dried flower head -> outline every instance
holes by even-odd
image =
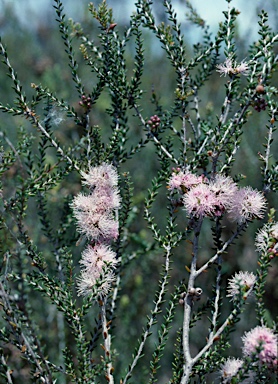
[[[231,382],[231,379],[237,374],[238,370],[242,367],[243,363],[244,362],[240,359],[234,358],[228,358],[225,362],[225,363],[221,365],[221,376],[225,384]]]
[[[221,75],[227,76],[225,75],[233,76],[238,74],[247,75],[248,75],[249,71],[249,68],[247,63],[243,61],[239,64],[235,61],[230,58],[227,58],[223,64],[219,64],[215,67],[219,68],[215,71],[219,72]]]
[[[266,207],[266,202],[264,197],[262,193],[249,187],[248,187],[238,189],[234,195],[232,205],[228,209],[231,219],[238,222],[240,224],[244,223],[244,222],[253,220],[255,218],[263,218]]]
[[[255,356],[259,359],[260,363],[265,364],[271,367],[277,367],[277,347],[278,339],[272,330],[264,326],[258,326],[248,332],[246,332],[242,338],[243,342],[243,354],[250,357]]]
[[[253,273],[240,271],[240,272],[236,273],[229,281],[227,291],[228,292],[227,297],[232,297],[232,300],[235,299],[242,291],[244,295],[245,294],[249,293],[252,288],[253,288],[256,281],[256,277]]]

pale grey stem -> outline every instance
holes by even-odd
[[[116,300],[118,296],[119,286],[120,286],[121,278],[120,274],[118,274],[117,277],[115,285],[113,289],[113,293],[110,308],[111,316],[111,318],[113,314],[116,307]]]
[[[225,124],[225,123],[227,119],[230,108],[230,101],[229,97],[231,89],[230,83],[229,85],[229,94],[225,97],[224,104],[224,111],[221,115],[219,120],[221,124],[221,125]]]
[[[106,377],[107,381],[111,384],[114,384],[113,369],[111,358],[111,336],[107,325],[106,312],[106,300],[104,300],[104,301],[100,307],[100,311],[102,327],[102,332],[104,344],[105,357],[106,363]]]
[[[193,298],[191,294],[191,291],[194,287],[195,280],[197,276],[196,271],[198,253],[199,241],[199,236],[203,220],[201,217],[196,224],[194,231],[193,249],[192,260],[190,270],[190,274],[187,288],[187,292],[184,301],[184,308],[183,331],[183,350],[185,362],[183,368],[183,376],[181,382],[181,384],[187,383],[193,366],[193,361],[191,356],[190,347],[190,342],[189,338],[190,334],[190,322],[191,314],[193,303]]]
[[[264,172],[264,178],[266,181],[267,177],[267,172],[269,168],[269,162],[271,145],[272,141],[273,131],[273,123],[271,123],[269,127],[267,141],[266,149],[264,158],[263,159],[265,163]],[[276,110],[275,108],[272,112],[272,118],[274,121],[275,112],[276,114]]]
[[[209,335],[208,340],[210,340],[214,338],[214,333],[216,329],[217,323],[217,319],[219,312],[220,288],[221,288],[220,284],[221,278],[221,256],[219,256],[218,259],[218,268],[216,280],[216,293],[214,301],[214,310],[212,318],[211,329],[211,331]]]
[[[196,364],[196,363],[201,357],[213,344],[215,340],[217,340],[222,333],[228,325],[232,322],[233,318],[237,315],[238,312],[237,309],[234,309],[226,319],[222,325],[214,334],[214,335],[207,343],[203,348],[192,360],[192,365]],[[252,287],[245,295],[248,297],[252,290]]]
[[[6,372],[5,371],[6,375],[7,383],[9,384],[13,384],[12,378],[11,375],[10,371],[11,372],[8,368],[7,363],[3,354],[1,357],[1,359],[3,367],[7,367]]]
[[[267,50],[267,48],[273,44],[277,39],[278,41],[278,34],[276,35],[265,45],[264,49]],[[255,60],[260,57],[262,53],[261,52],[260,50],[253,58],[253,60]]]
[[[4,60],[8,68],[9,68],[10,76],[11,77],[13,81],[18,95],[20,95],[20,102],[24,105],[26,105],[25,99],[18,81],[16,77],[16,74],[12,66],[11,65],[7,55],[6,49],[4,47],[0,41],[0,48],[4,56]]]
[[[195,235],[193,243],[193,256],[190,271],[187,293],[184,302],[184,310],[183,333],[183,348],[185,360],[183,376],[180,384],[185,384],[189,382],[189,378],[193,367],[202,355],[210,348],[214,341],[222,332],[236,313],[233,311],[216,333],[214,333],[216,324],[217,314],[219,310],[220,284],[219,286],[220,276],[220,270],[218,273],[217,280],[219,287],[217,297],[215,301],[215,310],[212,323],[213,327],[213,331],[210,333],[208,342],[204,348],[193,358],[190,353],[189,336],[189,327],[193,302],[193,298],[190,295],[190,290],[194,287],[194,283],[197,277],[215,261],[216,261],[232,242],[239,233],[246,225],[245,223],[238,227],[237,231],[233,235],[211,259],[200,268],[197,271],[196,267],[198,248],[198,238],[202,223],[201,219],[195,229]]]
[[[230,156],[229,157],[223,165],[219,173],[222,174],[223,174],[224,170],[230,165],[233,160],[236,153],[239,147],[239,145],[237,145],[238,141],[236,141],[235,145],[232,151]]]
[[[198,139],[200,137],[201,133],[201,118],[199,110],[198,90],[195,87],[194,92],[194,99],[196,115],[197,123],[196,133],[194,130],[195,138],[196,139]]]
[[[209,268],[209,266],[217,260],[219,256],[225,252],[228,247],[240,233],[242,229],[246,227],[246,223],[243,223],[238,227],[236,232],[230,237],[230,239],[225,242],[220,250],[217,251],[215,255],[210,258],[204,265],[197,270],[196,271],[196,277],[198,276],[208,268]]]

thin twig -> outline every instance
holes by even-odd
[[[156,300],[154,309],[151,313],[153,314],[150,317],[145,331],[141,337],[141,342],[134,357],[133,361],[125,377],[122,381],[122,384],[126,384],[139,360],[142,355],[143,349],[145,345],[147,339],[150,334],[150,331],[156,320],[156,316],[159,311],[161,305],[163,301],[163,297],[166,289],[166,285],[168,284],[168,276],[170,265],[170,261],[171,247],[165,247],[166,251],[165,260],[165,266],[164,275],[162,279],[161,287]]]

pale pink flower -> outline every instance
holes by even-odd
[[[77,279],[77,292],[79,296],[87,296],[93,293],[94,289],[96,290],[98,299],[107,296],[111,288],[112,284],[115,280],[115,276],[113,272],[108,270],[104,273],[97,273],[97,271],[94,273],[88,272],[87,270],[83,270],[80,275]]]
[[[96,187],[100,189],[109,189],[114,187],[118,185],[118,174],[116,169],[113,165],[105,163],[101,165],[96,167],[90,167],[89,171],[88,173],[81,171],[81,174],[84,179],[83,184],[88,186],[90,189],[94,189]]]
[[[199,217],[206,216],[210,216],[214,214],[217,206],[218,201],[217,200],[214,192],[210,188],[207,184],[200,184],[190,189],[188,193],[184,195],[183,200],[184,205],[188,213],[194,216]]]
[[[89,246],[82,252],[82,256],[80,262],[82,268],[81,273],[77,281],[78,283],[78,294],[86,296],[93,292],[94,287],[98,292],[98,296],[102,297],[107,295],[110,289],[111,285],[115,278],[113,270],[117,263],[116,254],[109,246],[102,244],[97,244],[94,246]]]
[[[109,246],[102,244],[97,244],[93,246],[89,245],[82,253],[80,263],[88,272],[95,273],[93,272],[100,273],[105,266],[109,265],[110,267],[114,267],[117,263],[116,254]]]
[[[261,363],[273,367],[277,367],[277,347],[278,339],[272,330],[264,326],[258,326],[248,332],[246,332],[242,338],[243,342],[243,355],[251,357],[255,354]]]
[[[169,181],[168,185],[170,190],[176,189],[181,190],[185,192],[194,186],[195,186],[203,182],[203,178],[204,177],[195,175],[187,171],[185,172],[179,171],[178,173],[174,172],[169,180]]]
[[[89,239],[101,241],[105,240],[109,241],[118,237],[118,221],[114,219],[111,215],[98,214],[94,214],[90,216],[89,215],[88,220],[84,220],[84,221],[81,227],[81,223],[78,225],[82,228],[82,231]]]
[[[95,202],[96,209],[100,211],[107,211],[116,210],[120,208],[121,203],[121,199],[119,195],[118,189],[102,189],[96,188],[91,195]]]
[[[225,362],[225,363],[221,365],[221,375],[224,382],[224,383],[228,383],[232,381],[231,380],[237,373],[242,366],[243,365],[243,361],[241,359],[233,358],[228,358]]]
[[[233,181],[231,177],[228,177],[220,175],[216,175],[215,179],[210,181],[209,183],[210,189],[214,192],[217,199],[219,208],[223,211],[228,208],[232,206],[234,196],[237,190],[237,186],[235,182]]]
[[[94,195],[90,195],[86,196],[80,194],[74,199],[73,204],[74,214],[77,221],[77,229],[80,233],[85,235],[88,239],[92,240],[96,240],[103,239],[107,241],[118,238],[118,222],[113,216],[112,211],[106,211],[100,206],[96,205],[94,199]]]
[[[249,187],[248,187],[238,189],[234,195],[233,203],[228,209],[231,219],[241,224],[247,221],[250,221],[255,218],[263,218],[266,207],[266,202],[264,197],[262,193]]]
[[[232,297],[232,300],[236,298],[242,290],[243,294],[249,293],[251,289],[253,289],[254,285],[256,281],[256,277],[253,273],[240,271],[240,272],[236,273],[232,278],[227,281],[229,281],[227,290],[228,294],[227,295],[228,297]]]
[[[235,61],[230,58],[227,58],[223,64],[219,64],[215,66],[219,69],[215,70],[220,73],[220,74],[225,76],[227,75],[231,76],[239,74],[246,75],[248,75],[249,71],[249,68],[247,63],[243,61],[239,64]]]

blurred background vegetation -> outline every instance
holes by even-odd
[[[72,81],[66,55],[51,1],[14,1],[0,1],[0,35],[28,98],[34,94],[30,83],[41,84],[79,110],[79,97]],[[119,345],[115,345],[119,354],[117,369],[122,370],[130,360],[130,345],[134,345],[139,336],[147,314],[152,307],[153,293],[157,287],[161,263],[161,254],[149,254],[136,259],[124,277],[124,286],[121,300],[118,304],[118,311],[121,315],[117,324]],[[164,109],[172,105],[175,89],[175,74],[159,44],[151,33],[145,30],[143,34],[145,45],[145,63],[142,87],[145,91],[142,100],[143,115],[146,119],[157,113],[152,96],[154,91]],[[266,113],[253,111],[242,138],[242,145],[233,168],[232,175],[244,174],[245,178],[241,183],[261,190],[260,164],[258,152],[264,152]],[[134,187],[133,204],[139,212],[140,219],[133,224],[134,233],[147,240],[150,234],[142,218],[144,199],[158,168],[154,145],[149,144],[146,150],[136,155],[132,161],[123,165],[121,172],[129,171]],[[237,41],[238,57],[242,60],[246,58],[249,44],[256,39],[257,23],[256,14],[260,8],[269,12],[271,27],[278,31],[278,6],[275,0],[236,2],[245,12],[241,20],[245,29],[238,28],[236,37]],[[253,223],[224,257],[223,272],[225,280],[240,269],[252,271],[256,269],[257,256],[254,245],[254,234],[260,223]],[[45,337],[44,341],[50,358],[57,358],[57,337],[61,324],[55,308],[34,292],[33,300],[34,318]],[[70,173],[49,195],[49,207],[53,207],[52,225],[59,226],[63,204],[80,190],[80,177],[75,173]],[[210,111],[212,116],[219,113],[225,92],[223,79],[215,72],[201,93],[201,107],[203,111]],[[47,117],[51,119],[57,137],[62,145],[70,145],[78,140],[81,134],[78,127],[55,107]],[[83,29],[95,40],[99,32],[98,27],[87,10],[87,1],[64,0],[66,14],[82,24]],[[1,113],[0,128],[14,145],[20,134],[20,127],[24,127],[24,135],[37,136],[34,128],[22,118]],[[26,223],[34,241],[49,259],[53,257],[40,227],[35,203],[30,202]],[[278,316],[278,266],[276,262],[271,269],[268,278],[265,297],[270,320]],[[106,112],[110,101],[104,93],[91,111],[91,124],[100,126],[104,138],[110,135],[111,117]],[[238,356],[241,346],[240,336],[256,324],[252,298],[233,339],[230,355]],[[118,30],[122,32],[128,24],[129,14],[135,9],[133,1],[113,0],[106,2],[113,8]],[[194,45],[200,36],[199,29],[186,20],[186,9],[181,1],[173,1],[179,11],[183,29],[188,39],[188,56],[192,55]],[[186,246],[178,251],[173,260],[171,286],[177,284],[186,274],[185,265],[189,263],[190,248]],[[10,355],[10,363],[14,369],[15,383],[27,382],[28,364],[19,359],[19,352],[7,344],[6,348]],[[12,104],[15,95],[11,91],[11,81],[6,75],[6,67],[0,66],[0,84],[1,102]],[[83,58],[76,43],[76,58],[79,64],[79,75],[88,88],[93,87],[95,79],[89,68],[82,64]],[[202,240],[202,257],[206,259],[211,252],[212,241],[208,222]],[[159,226],[163,228],[163,213],[167,202],[164,196],[158,196],[154,214],[158,218]],[[138,123],[133,125],[133,116],[130,112],[130,143],[145,135]],[[172,355],[166,353],[159,382],[166,382],[171,369]],[[15,187],[14,180],[19,171],[17,163],[6,176],[6,187],[11,193]],[[199,331],[191,338],[196,352],[206,336],[206,320],[204,319],[204,333]],[[153,1],[158,20],[163,21],[165,17],[162,1]],[[176,333],[181,324],[182,310],[180,309],[171,334],[172,343],[175,343]],[[126,59],[132,68],[134,53],[134,46],[131,41],[126,52]],[[206,293],[210,291],[210,273],[199,283]],[[147,364],[155,338],[155,328],[143,361]],[[226,1],[207,1],[211,7],[227,7]],[[50,165],[55,161],[55,153],[49,149],[48,155]],[[75,264],[77,267],[81,248],[74,250]],[[88,329],[95,326],[94,317],[88,315]],[[277,206],[274,195],[269,195],[270,206]],[[12,239],[0,239],[9,243],[13,248]],[[227,313],[229,303],[223,309],[223,314]],[[142,383],[138,370],[137,383]],[[278,86],[277,74],[273,85]],[[206,19],[205,8],[201,16]],[[206,301],[204,297],[198,306]],[[68,329],[68,341],[71,336]]]

